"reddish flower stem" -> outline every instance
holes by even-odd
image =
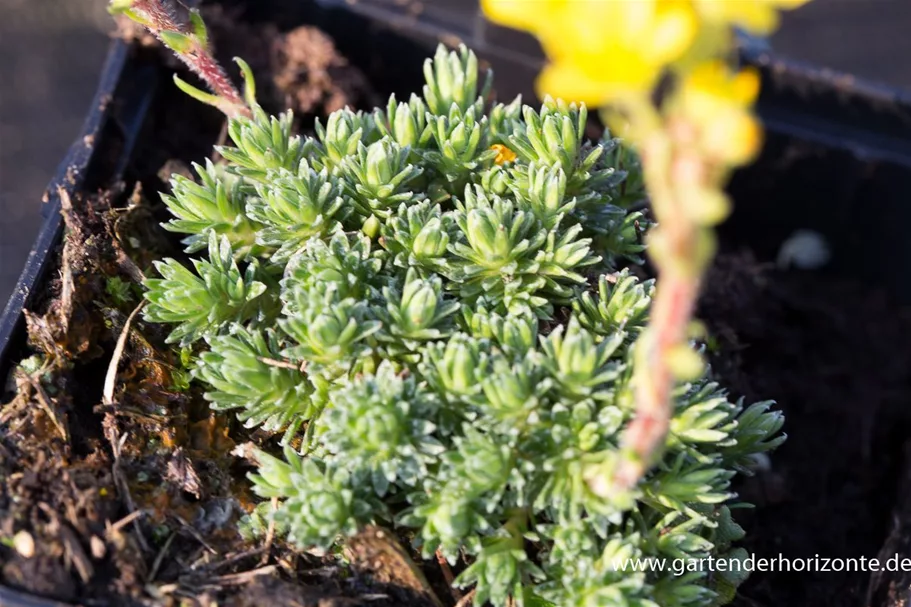
[[[196,74],[208,85],[212,92],[220,98],[218,106],[228,117],[251,116],[251,112],[241,95],[231,82],[224,70],[214,58],[206,45],[202,44],[196,36],[189,32],[186,26],[178,22],[177,13],[172,0],[133,0],[132,8],[144,14],[149,20],[148,30],[164,43],[161,32],[175,32],[189,35],[192,42],[190,48],[183,52],[174,50],[175,54]]]
[[[662,274],[653,307],[650,342],[640,344],[650,350],[639,360],[648,366],[644,371],[639,371],[635,388],[636,415],[624,432],[621,439],[621,452],[623,456],[614,474],[614,486],[623,491],[631,489],[645,474],[664,445],[673,411],[672,393],[675,383],[675,377],[668,362],[669,354],[675,347],[686,342],[687,327],[698,292],[698,282],[668,273]]]
[[[677,128],[669,128],[643,146],[642,160],[647,186],[658,223],[655,235],[661,239],[660,254],[653,257],[660,273],[648,329],[639,342],[634,380],[635,416],[621,436],[621,455],[609,485],[611,492],[625,492],[633,488],[646,473],[662,451],[673,414],[673,392],[677,378],[671,363],[674,350],[687,346],[689,323],[697,301],[704,262],[700,261],[699,239],[704,228],[688,217],[683,200],[684,194],[703,188],[710,175],[709,162],[696,153],[690,144],[691,130],[676,124]]]

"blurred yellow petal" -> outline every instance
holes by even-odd
[[[689,188],[684,191],[680,192],[680,198],[684,211],[696,223],[703,226],[717,225],[726,219],[730,213],[731,207],[730,200],[722,190],[702,187],[703,188]]]
[[[749,68],[741,71],[735,75],[732,84],[732,89],[733,97],[739,102],[744,105],[752,105],[755,101],[758,95],[760,87],[760,77],[758,72],[754,68]]]
[[[696,35],[698,28],[697,16],[688,5],[673,5],[662,11],[651,32],[649,44],[645,44],[645,49],[651,48],[651,56],[662,63],[671,63],[680,57],[692,43]],[[640,39],[640,43],[646,42]]]
[[[572,102],[577,102],[596,107],[603,106],[611,91],[606,91],[603,83],[599,80],[591,78],[572,63],[568,64],[550,64],[543,69],[537,80],[536,86],[539,96],[551,95]]]
[[[699,145],[708,156],[734,165],[746,163],[757,153],[761,144],[761,129],[749,111],[758,94],[760,81],[758,73],[751,69],[734,72],[722,61],[711,61],[696,66],[682,82],[675,102],[677,109],[699,132]]]
[[[534,32],[541,28],[546,28],[552,21],[555,12],[561,9],[561,5],[565,4],[565,0],[482,0],[481,6],[487,18],[492,21],[501,25]]]
[[[804,5],[808,0],[694,0],[697,9],[702,17],[706,21],[740,26],[756,34],[768,34],[778,27],[779,19],[779,9],[792,9]]]
[[[732,111],[715,117],[712,121],[703,125],[702,138],[701,144],[705,152],[713,157],[724,161],[731,165],[743,165],[753,160],[761,148],[763,136],[761,127],[755,118],[745,111]]]
[[[732,125],[731,138],[732,145],[729,149],[728,160],[735,165],[742,165],[751,162],[760,151],[763,141],[763,130],[756,119],[748,115],[743,115],[738,120],[736,124]]]
[[[650,89],[664,66],[677,60],[687,51],[696,36],[699,22],[691,0],[481,0],[487,17],[498,23],[530,31],[539,39],[552,64],[539,80],[542,92],[574,100],[603,103],[613,98],[616,92]],[[605,90],[597,93],[597,86],[603,86]]]
[[[811,0],[772,0],[775,4],[783,9],[787,10],[797,8],[806,4]]]
[[[760,80],[758,72],[751,68],[745,69],[734,73],[723,61],[709,61],[696,66],[685,78],[682,84],[681,93],[684,99],[696,99],[705,98],[704,103],[717,103],[734,105],[743,107],[751,105],[755,100],[759,92]]]
[[[652,88],[660,72],[657,67],[617,60],[603,63],[602,69],[584,70],[577,63],[563,62],[549,64],[542,72],[537,82],[537,89],[541,95],[548,94],[572,102],[581,102],[594,107],[602,106],[619,96]]]
[[[635,46],[640,53],[643,48],[643,32],[654,25],[653,0],[573,0],[560,3],[560,8],[548,12],[546,25],[535,29],[534,32],[542,42],[549,56],[555,60],[578,55],[599,56],[603,59],[609,57],[615,47],[627,48]],[[529,6],[538,4],[532,1]],[[557,4],[552,1],[547,4]]]

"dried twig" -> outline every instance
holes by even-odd
[[[209,552],[216,555],[218,553],[202,536],[196,529],[179,516],[174,515],[172,516],[181,526],[181,531],[185,532],[199,543]]]
[[[453,585],[455,578],[448,562],[445,557],[438,548],[435,554],[437,561],[440,566],[444,578],[447,584],[453,597],[456,602],[460,601],[463,597],[461,591]]]
[[[94,567],[85,552],[75,532],[65,523],[61,521],[57,512],[47,504],[42,502],[38,506],[50,519],[50,531],[58,536],[63,543],[65,560],[74,567],[83,583],[88,583],[94,575]]]
[[[127,319],[120,334],[108,368],[104,384],[103,395],[103,403],[111,406],[114,402],[113,396],[116,384],[117,373],[120,361],[123,356],[132,322],[144,305],[146,301],[142,301],[134,310]]]
[[[49,418],[65,442],[69,442],[69,436],[65,426],[58,418],[47,394],[40,382],[36,377],[29,375],[28,380],[30,384],[35,391],[38,402]]]
[[[259,361],[270,366],[298,371],[302,373],[306,371],[306,361],[299,364],[295,364],[288,361],[284,361],[265,357],[256,357]]]
[[[164,584],[156,588],[158,592],[163,595],[169,595],[174,593],[179,589],[179,584],[173,583],[168,584]]]
[[[86,554],[76,534],[66,524],[60,524],[60,536],[63,540],[66,559],[73,564],[83,583],[88,583],[94,575],[94,569],[90,560]]]
[[[474,588],[466,594],[456,603],[455,607],[467,607],[473,600],[476,593],[476,589]]]
[[[75,291],[75,286],[72,273],[72,250],[71,240],[67,239],[63,245],[61,264],[62,277],[60,299],[60,320],[64,334],[68,332],[70,319],[72,315],[73,305],[73,295]],[[72,229],[72,220],[73,212],[72,201],[66,188],[62,185],[57,187],[60,201],[62,214],[68,226]]]
[[[266,550],[262,547],[260,547],[241,552],[216,562],[207,564],[205,568],[211,571],[213,571],[255,556],[262,554]]]
[[[278,498],[273,497],[271,501],[272,516],[270,518],[264,545],[263,550],[263,554],[260,561],[261,566],[265,564],[268,560],[275,534],[275,513],[278,508]]]
[[[135,510],[118,521],[110,525],[109,526],[106,533],[109,534],[115,533],[119,531],[124,527],[145,514],[145,511],[141,510]]]
[[[176,533],[172,533],[167,539],[156,557],[153,563],[152,569],[149,575],[148,579],[149,583],[154,581],[160,568],[164,558],[177,535]]]
[[[277,569],[275,565],[267,566],[244,572],[220,576],[212,580],[218,585],[205,585],[209,588],[216,588],[220,585],[242,585],[251,582],[254,578],[265,575],[271,575],[275,573]]]
[[[122,449],[128,435],[119,436],[116,419],[113,415],[107,414],[104,423],[105,434],[111,444],[114,461],[112,467],[112,474],[117,490],[131,514],[138,512],[129,489],[129,484],[122,469]],[[136,532],[136,536],[141,548],[145,552],[149,552],[150,548],[138,523],[138,513],[131,521]]]

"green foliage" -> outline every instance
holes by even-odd
[[[427,150],[424,155],[426,160],[436,172],[444,177],[447,183],[445,187],[446,194],[459,195],[473,173],[497,156],[497,151],[490,148],[491,143],[488,139],[487,117],[477,119],[473,107],[463,114],[454,105],[447,116],[430,116],[429,125],[437,150]]]
[[[293,432],[320,410],[323,404],[317,383],[299,371],[275,365],[274,361],[279,361],[278,342],[273,332],[248,331],[238,327],[234,334],[213,336],[208,339],[209,350],[201,354],[193,374],[211,388],[205,396],[214,410],[240,409],[238,416],[249,427],[259,426],[268,431],[288,430]]]
[[[357,472],[360,483],[372,484],[378,497],[384,497],[391,485],[398,489],[416,487],[427,474],[427,464],[433,463],[444,448],[433,436],[435,426],[425,418],[434,406],[434,395],[417,383],[413,377],[401,377],[389,361],[384,361],[377,370],[375,376],[364,376],[333,392],[332,408],[328,411],[324,432],[320,438],[323,447],[340,466]]]
[[[255,184],[257,196],[250,196],[245,208],[239,210],[261,226],[256,238],[257,243],[266,248],[274,250],[273,260],[286,260],[309,239],[331,233],[340,225],[339,221],[351,211],[351,201],[343,195],[343,188],[339,179],[325,170],[318,172],[312,169],[306,161],[302,160],[296,172],[280,169],[271,173],[269,182]]]
[[[292,135],[290,115],[272,119],[256,107],[251,118],[232,118],[226,166],[198,168],[199,184],[177,179],[165,201],[177,218],[168,227],[188,235],[189,251],[204,253],[192,270],[171,259],[157,266],[162,277],[147,281],[147,320],[176,324],[170,340],[189,346],[204,339],[194,372],[215,408],[236,410],[245,424],[285,435],[283,458],[261,452],[253,489],[263,498],[279,498],[275,528],[303,548],[330,549],[365,524],[392,525],[425,554],[465,561],[456,585],[476,588],[475,604],[705,606],[730,598],[739,578],[709,578],[705,571],[676,577],[669,571],[617,571],[616,562],[625,558],[696,558],[740,554],[730,545],[742,535],[727,509],[734,473],[750,471],[755,455],[779,445],[782,419],[766,402],[744,407],[706,377],[680,387],[663,458],[634,491],[605,500],[595,490],[618,455],[618,436],[632,416],[632,349],[648,318],[653,281],[640,282],[623,264],[642,253],[641,232],[648,222],[631,210],[642,198],[636,159],[618,141],[585,142],[586,109],[548,99],[540,109],[488,103],[489,79],[479,92],[476,57],[465,48],[450,54],[441,48],[427,65],[425,94],[367,113],[339,110],[311,138]],[[261,508],[250,518],[247,531],[262,529],[272,509]],[[307,437],[298,453],[289,447],[305,426]]]
[[[474,53],[462,45],[457,52],[448,52],[441,44],[437,49],[434,58],[425,61],[424,72],[426,83],[423,90],[425,103],[431,115],[438,117],[448,115],[453,108],[459,113],[465,114],[472,109],[477,115],[483,112],[486,97],[492,88],[493,74],[488,71],[482,89],[478,91],[478,61]]]
[[[428,143],[432,133],[427,127],[428,114],[423,99],[413,94],[407,103],[397,102],[394,95],[391,96],[385,113],[378,108],[373,115],[374,123],[379,130],[382,136],[388,136],[401,146],[416,149],[424,148]]]
[[[135,283],[125,281],[116,276],[112,276],[107,279],[105,283],[105,291],[111,298],[116,305],[124,305],[130,303],[134,297],[134,292],[133,288]]]
[[[245,214],[245,204],[249,189],[244,182],[207,160],[204,167],[194,163],[194,168],[199,178],[199,184],[181,175],[176,175],[171,179],[172,195],[162,195],[165,202],[176,218],[165,224],[165,228],[171,231],[190,235],[184,241],[187,253],[195,253],[208,247],[208,236],[211,232],[227,238],[235,250],[247,251],[254,245],[259,224]]]
[[[146,279],[148,305],[144,311],[146,321],[180,323],[170,336],[168,342],[187,345],[201,338],[219,334],[235,323],[251,321],[258,313],[260,300],[266,291],[266,284],[257,280],[258,266],[255,261],[250,263],[242,274],[235,260],[231,244],[227,237],[219,238],[214,229],[208,232],[208,260],[194,260],[195,274],[172,258],[154,264],[162,279]]]
[[[350,157],[356,154],[360,146],[376,141],[371,136],[374,130],[374,125],[370,117],[362,112],[353,112],[346,108],[330,114],[325,128],[318,119],[315,126],[319,141],[308,141],[308,151],[315,152],[320,158],[321,165],[328,168],[333,168],[337,167]]]
[[[219,153],[231,163],[232,172],[238,175],[249,179],[248,184],[266,184],[272,181],[270,172],[282,169],[296,172],[305,152],[303,142],[299,136],[292,134],[293,115],[288,112],[279,117],[269,117],[261,108],[254,108],[254,119],[233,119],[229,121],[229,134],[236,147],[225,146],[218,148]]]
[[[262,452],[257,453],[260,465],[257,474],[251,476],[256,494],[264,498],[280,498],[284,500],[276,515],[276,524],[287,529],[288,539],[299,545],[327,551],[340,535],[354,534],[360,525],[368,522],[383,507],[370,496],[368,487],[360,486],[366,495],[362,495],[352,481],[351,476],[345,469],[336,467],[328,468],[325,463],[311,457],[303,458],[287,447],[282,460]]]
[[[353,154],[343,159],[341,166],[345,175],[349,191],[354,200],[354,208],[365,217],[376,215],[384,219],[388,217],[396,207],[403,203],[417,202],[417,195],[409,188],[414,180],[423,172],[422,168],[410,163],[410,149],[401,145],[386,137],[367,146],[359,142]]]

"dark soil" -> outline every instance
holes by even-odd
[[[249,468],[230,453],[249,438],[230,416],[212,414],[198,396],[171,388],[180,378],[180,363],[164,345],[160,328],[139,324],[123,329],[139,298],[115,299],[108,290],[111,276],[128,283],[149,270],[151,259],[182,253],[156,225],[166,217],[155,193],[165,188],[168,175],[210,155],[212,144],[224,137],[220,115],[169,87],[161,87],[123,184],[107,184],[102,191],[77,198],[65,213],[68,231],[58,275],[29,319],[30,346],[42,356],[31,368],[14,373],[8,392],[17,396],[0,410],[0,535],[0,584],[73,604],[124,605],[159,603],[258,605],[428,605],[453,603],[436,565],[417,570],[395,538],[377,529],[366,530],[346,551],[351,567],[289,550],[279,541],[248,543],[236,534],[237,520],[253,506],[243,476]],[[911,407],[911,321],[881,294],[821,275],[779,271],[756,262],[749,253],[726,253],[719,258],[708,280],[700,311],[716,341],[712,364],[720,381],[748,401],[775,399],[787,416],[788,443],[771,456],[771,468],[739,483],[740,495],[758,508],[736,512],[749,533],[743,545],[758,557],[876,557],[888,532]],[[284,31],[270,25],[236,25],[227,12],[215,8],[206,14],[220,60],[243,55],[257,72],[261,103],[270,111],[293,107],[301,130],[310,130],[313,120],[345,105],[368,108],[379,101],[363,75],[336,52],[327,36],[310,27]],[[868,573],[757,573],[742,587],[739,606],[817,605],[859,607],[867,592]],[[103,379],[119,336],[126,330],[127,338],[114,393],[103,394]],[[148,38],[127,29],[125,33],[141,40],[137,53],[160,53]],[[162,81],[179,65],[168,59]]]
[[[372,108],[380,102],[364,74],[337,51],[331,38],[315,27],[303,26],[284,32],[274,23],[247,24],[239,19],[239,10],[214,6],[206,11],[207,24],[212,28],[216,55],[223,65],[233,65],[232,57],[243,57],[252,67],[257,77],[257,93],[259,102],[273,115],[290,108],[299,119],[299,130],[308,130],[315,118],[349,106],[353,108]]]
[[[911,411],[911,324],[907,315],[884,295],[861,285],[804,272],[782,272],[757,263],[749,253],[722,255],[710,274],[700,311],[720,347],[712,362],[722,384],[749,401],[775,399],[786,416],[787,443],[771,455],[771,468],[739,484],[741,499],[756,505],[755,510],[737,510],[737,518],[748,530],[743,546],[758,558],[875,558],[888,533]],[[789,605],[858,606],[864,604],[870,573],[856,570],[842,573],[815,571],[754,573],[741,589],[737,604],[744,607]]]

